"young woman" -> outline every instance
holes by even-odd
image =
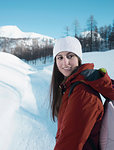
[[[104,69],[97,70],[93,69],[95,64],[81,64],[82,60],[82,49],[79,40],[73,37],[68,36],[64,38],[58,39],[55,44],[53,52],[54,58],[54,64],[51,84],[50,93],[50,98],[52,111],[53,121],[56,117],[58,121],[58,128],[56,138],[56,144],[54,150],[99,150],[99,133],[104,110],[103,109],[103,105],[99,96],[98,93],[99,92],[105,96],[110,98],[114,98],[114,92],[112,88],[111,80],[108,75]],[[70,96],[69,93],[73,83],[77,82],[79,81],[84,82],[75,86]]]

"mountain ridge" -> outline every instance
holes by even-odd
[[[50,39],[54,39],[54,38],[44,35],[33,32],[23,32],[15,25],[8,25],[4,26],[0,26],[0,37],[13,38],[43,38]]]

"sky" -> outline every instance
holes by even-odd
[[[65,34],[67,25],[70,29],[69,34],[73,36],[74,34],[74,23],[77,19],[79,25],[78,27],[79,33],[86,30],[87,28],[87,21],[91,15],[93,15],[95,20],[96,20],[98,27],[100,27],[106,25],[112,24],[114,19],[114,10],[113,8],[114,4],[114,0],[78,0],[28,0],[5,0],[0,2],[0,26],[11,25],[16,25],[21,31],[26,32],[34,32],[45,35],[55,38],[59,38],[66,35]]]

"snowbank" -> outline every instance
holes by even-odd
[[[47,90],[49,84],[48,79],[49,75],[45,71],[46,79],[45,79],[44,74],[43,76],[44,71],[37,72],[37,71],[16,57],[10,54],[6,53],[0,52],[0,122],[1,120],[0,127],[0,149],[5,150],[25,150],[25,149],[29,150],[33,149],[35,150],[39,149],[43,150],[47,149],[49,150],[53,149],[54,144],[55,140],[54,138],[56,129],[54,125],[50,119],[49,112],[48,108],[47,107],[49,100],[49,99],[45,102],[44,103],[45,99],[44,90],[48,91]]]

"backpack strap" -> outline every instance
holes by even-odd
[[[97,95],[100,99],[101,99],[101,98],[98,92],[93,88],[89,85],[87,84],[82,80],[81,81],[77,81],[73,83],[72,84],[70,88],[69,95],[68,93],[68,98],[69,98],[73,91],[76,86],[80,84],[83,84],[88,87],[92,89]]]
[[[105,98],[104,107],[104,115],[107,109],[108,103],[112,100],[106,97],[103,98]]]
[[[89,142],[89,143],[92,149],[93,150],[99,150],[99,148],[97,148],[94,142],[90,136],[89,137],[87,141]]]
[[[74,89],[78,84],[83,83],[85,82],[79,81],[75,82],[71,85],[71,87],[68,95],[68,99],[69,98]]]

